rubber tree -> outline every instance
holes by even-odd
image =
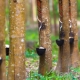
[[[36,21],[36,0],[32,0],[32,17],[33,21]]]
[[[70,61],[71,63],[70,56],[70,48],[69,44],[70,46],[69,41],[69,35],[70,31],[69,22],[69,0],[64,1],[65,0],[62,0],[63,2],[63,26],[64,36],[65,34],[64,39],[63,51],[62,58],[62,62],[63,60],[62,64],[62,68],[61,71],[64,72],[69,72],[71,65]]]
[[[60,34],[61,30],[60,32],[60,26],[63,24],[60,22],[63,22],[63,8],[62,4],[63,6],[62,0],[58,0],[59,8],[59,15],[60,19],[59,24],[59,38],[61,39]],[[61,55],[63,51],[63,46],[60,46],[59,49],[58,61],[56,69],[56,71],[61,71],[61,59],[62,55]]]
[[[63,18],[61,19],[62,21],[62,31],[61,29],[64,41],[64,44],[60,47],[59,51],[60,50],[59,54],[59,58],[57,68],[59,72],[69,72],[69,70],[71,66],[70,54],[70,50],[69,37],[69,30],[70,32],[69,25],[69,0],[59,0],[59,2],[60,6],[59,6],[61,10],[60,11],[60,18]],[[62,9],[62,13],[61,11]]]
[[[44,54],[40,56],[39,67],[39,73],[43,75],[47,72],[49,72],[52,68],[52,50],[51,46],[50,33],[50,20],[49,11],[49,7],[48,0],[37,0],[37,5],[38,13],[38,17],[39,31],[39,41],[40,47],[44,47],[46,50],[45,54]],[[41,23],[43,26],[40,28]]]
[[[71,54],[70,52],[71,56],[71,63],[72,67],[79,67],[80,65],[80,60],[78,46],[78,33],[77,20],[77,1],[75,0],[69,0],[70,2],[69,1],[70,5],[70,11],[71,17],[70,15],[71,23],[71,27],[72,25],[71,30],[74,34],[73,38],[74,36],[74,42],[72,46],[71,47]]]
[[[10,32],[9,30],[10,34],[10,48],[9,59],[9,63],[8,76],[8,80],[25,80],[25,59],[24,55],[25,51],[25,39],[24,38],[25,34],[24,36],[25,30],[25,12],[24,3],[25,5],[24,0],[10,0],[9,4],[10,12],[10,19],[9,17],[10,23]]]
[[[5,45],[5,6],[6,2],[3,0],[1,0],[0,3],[0,80],[6,80],[6,58]]]

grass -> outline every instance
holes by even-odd
[[[25,34],[25,39],[28,41],[38,41],[39,37],[38,36],[38,30],[27,30]]]
[[[38,72],[30,72],[30,74],[28,78],[25,80],[78,80],[78,78],[80,74],[80,73],[78,75],[77,73],[73,74],[74,71],[75,73],[75,70],[79,69],[80,72],[80,69],[80,68],[75,68],[77,69],[73,69],[73,72],[61,74],[54,72],[50,71],[52,72],[46,73],[43,77],[42,75],[37,73]],[[76,74],[76,75],[75,76],[75,74]]]
[[[35,50],[33,50],[27,49],[25,53],[26,58],[35,58],[36,57],[37,59],[38,56]]]

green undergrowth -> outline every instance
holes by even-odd
[[[27,30],[25,34],[25,37],[26,41],[38,41],[38,37],[39,39],[38,34],[38,30],[36,29],[34,30]]]
[[[27,49],[25,53],[25,57],[28,58],[36,58],[34,57],[38,58],[38,56],[35,50]]]
[[[39,75],[38,72],[35,72],[31,71],[28,78],[25,80],[80,80],[78,79],[80,76],[80,68],[71,68],[71,72],[62,74],[63,73],[57,73],[54,71],[55,72],[52,71],[48,73],[46,73],[43,77],[40,73]]]

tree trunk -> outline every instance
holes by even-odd
[[[69,30],[70,32],[69,27],[69,0],[62,0],[62,9],[62,15],[59,16],[63,18],[62,19],[63,24],[62,29],[64,35],[63,39],[64,37],[64,42],[63,46],[60,47],[59,59],[60,63],[58,61],[58,66],[57,67],[58,71],[63,72],[69,72],[70,66],[71,66],[70,61],[70,52],[69,39]],[[60,1],[61,1],[61,0],[58,0]],[[61,13],[61,12],[60,11],[60,13]]]
[[[36,21],[36,0],[32,0],[32,15],[33,19],[32,17],[33,21]]]
[[[72,24],[71,27],[72,25],[71,29],[74,34],[74,42],[72,46],[71,47],[71,61],[72,67],[76,67],[80,66],[80,60],[78,46],[78,33],[77,20],[77,1],[75,0],[70,0],[70,7],[71,11],[70,9],[71,13],[70,11],[71,15],[71,20]]]
[[[25,80],[25,59],[24,55],[25,51],[25,39],[24,38],[25,34],[24,36],[25,28],[25,12],[24,3],[25,5],[24,0],[10,0],[9,4],[10,2],[10,53],[9,58],[10,56],[9,61],[9,68],[8,72],[9,70],[8,75],[8,80]]]
[[[6,59],[5,46],[5,8],[6,2],[3,0],[1,0],[0,3],[0,80],[6,80]],[[2,63],[1,61],[2,59]]]
[[[43,75],[47,72],[49,72],[52,68],[52,50],[51,46],[50,33],[50,22],[49,9],[48,0],[37,0],[38,13],[38,17],[41,22],[41,23],[39,22],[38,21],[39,25],[42,23],[44,23],[44,25],[39,31],[40,45],[42,47],[46,48],[46,50],[45,55],[44,53],[41,57],[40,55],[39,69],[39,73]],[[40,28],[40,26],[38,27]]]
[[[65,35],[64,38],[64,43],[63,48],[62,61],[62,67],[61,71],[64,72],[69,72],[70,66],[71,68],[70,59],[70,52],[69,39],[69,31],[70,33],[69,24],[69,0],[64,0],[66,1],[63,0],[63,30]]]
[[[63,6],[62,0],[58,0],[59,6],[59,14],[60,18],[59,25],[59,37],[61,40],[60,33],[60,28],[61,26],[60,23],[61,25],[60,21],[63,22],[63,10],[62,6],[63,8],[62,4]],[[56,71],[59,71],[60,73],[61,69],[61,59],[62,55],[61,55],[63,51],[63,46],[60,46],[59,49],[58,61],[56,69]]]

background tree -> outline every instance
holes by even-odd
[[[4,0],[1,0],[0,3],[0,80],[6,80],[6,64],[5,61],[6,63],[6,59],[5,46],[5,4],[6,4]],[[2,59],[2,63],[1,61]]]
[[[71,30],[74,34],[74,43],[71,47],[71,54],[70,52],[71,56],[71,61],[72,67],[76,67],[80,66],[80,59],[78,47],[78,33],[77,20],[77,1],[75,0],[69,0],[70,2],[69,1],[70,5],[70,10],[71,18],[70,16],[71,22],[71,27],[72,25]]]
[[[53,1],[53,14],[54,26],[54,34],[56,37],[58,33],[57,30],[57,10],[56,6],[57,8],[56,2],[57,4],[57,1]]]
[[[32,0],[32,15],[33,21],[36,21],[36,0]]]
[[[9,64],[8,75],[8,80],[25,80],[25,59],[24,55],[25,51],[25,39],[24,38],[25,34],[24,36],[25,28],[25,12],[24,3],[25,5],[24,0],[10,0],[9,4],[10,12],[10,53],[9,58],[10,56],[9,60]]]
[[[62,24],[61,25],[60,21],[63,22],[63,5],[62,7],[63,3],[62,0],[58,0],[59,8],[59,15],[60,19],[59,24],[59,37],[61,40],[60,33],[60,28]],[[59,49],[58,61],[56,69],[58,71],[60,71],[61,67],[61,59],[62,55],[61,55],[63,51],[63,46],[60,46]]]
[[[58,1],[57,0],[53,1],[54,0],[49,0],[49,5],[50,13],[51,25],[51,30],[53,34],[53,35],[57,36],[58,32],[57,20],[58,18],[58,11],[57,7],[58,5]]]
[[[42,24],[43,23],[44,23],[44,27],[42,30],[42,27],[39,31],[39,37],[40,39],[39,40],[40,46],[46,48],[46,50],[45,55],[44,53],[41,57],[40,55],[39,69],[39,73],[44,74],[52,69],[52,51],[51,46],[50,33],[50,22],[49,9],[48,0],[37,0],[38,13],[38,17]],[[38,22],[39,24],[39,29],[40,27],[40,22]]]

